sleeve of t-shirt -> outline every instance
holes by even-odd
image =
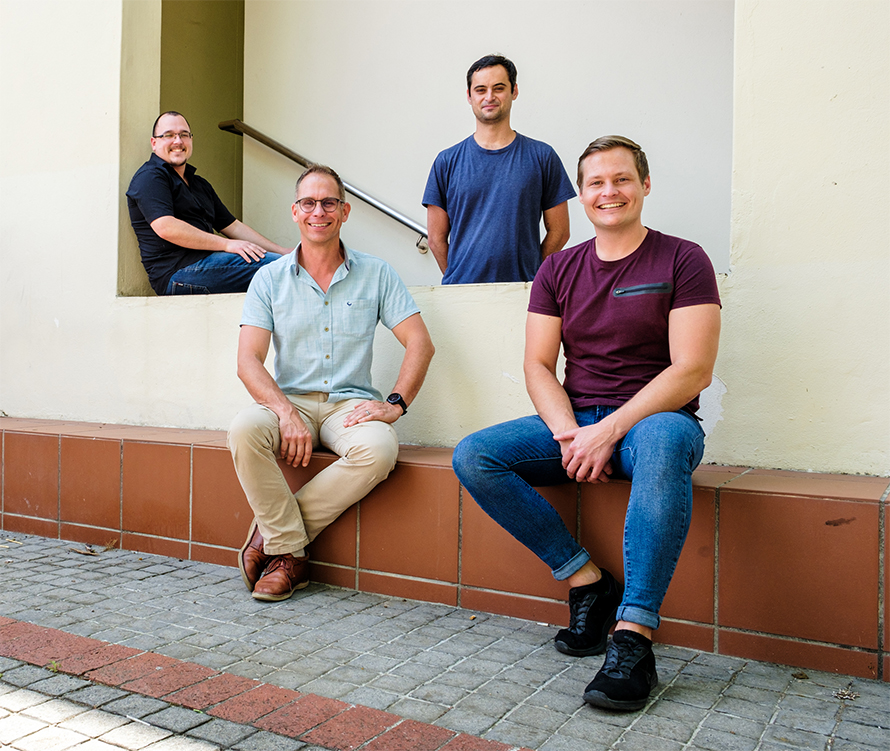
[[[156,171],[145,170],[135,175],[129,187],[127,193],[135,202],[146,221],[150,224],[157,219],[164,216],[174,216],[172,192],[168,179],[162,174]]]
[[[248,325],[272,331],[274,330],[274,322],[271,303],[271,279],[265,268],[260,268],[251,281],[245,297],[240,325]]]
[[[445,160],[441,152],[435,159],[430,171],[422,200],[422,206],[434,205],[447,211],[447,181],[445,175]]]
[[[679,253],[675,262],[674,297],[672,303],[672,309],[704,304],[714,304],[721,305],[715,274],[711,261],[703,249],[699,245],[690,244],[690,246]]]
[[[552,256],[548,256],[544,261],[535,276],[530,294],[528,312],[555,317],[562,317],[562,312],[556,300],[554,278],[554,264],[552,260]]]
[[[549,145],[545,162],[544,179],[544,188],[542,192],[542,210],[548,210],[576,196],[575,190],[561,161],[555,151]]]
[[[379,311],[379,320],[390,330],[412,315],[421,312],[404,283],[393,268],[388,264],[384,262],[381,268]]]

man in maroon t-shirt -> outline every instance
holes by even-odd
[[[453,464],[458,477],[484,511],[549,565],[555,578],[569,582],[570,626],[555,635],[556,648],[569,655],[607,654],[602,667],[583,694],[586,703],[619,711],[643,708],[658,680],[650,637],[661,621],[658,614],[688,531],[692,499],[691,474],[702,458],[704,437],[695,415],[700,392],[710,384],[720,336],[720,303],[713,267],[699,245],[648,229],[641,222],[643,203],[651,188],[646,156],[638,145],[625,137],[607,136],[592,142],[579,159],[578,180],[581,202],[597,233],[592,240],[549,256],[540,269],[531,292],[526,332],[525,384],[538,414],[488,428],[465,438],[455,450]],[[556,510],[533,488],[568,481],[606,483],[612,475],[632,480],[624,534],[624,585],[595,563],[569,533]],[[556,367],[561,343],[566,357],[565,382],[557,380]],[[617,620],[614,638],[608,642],[608,632]]]

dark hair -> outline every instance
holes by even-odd
[[[600,137],[589,144],[578,160],[577,184],[580,190],[583,181],[582,166],[585,159],[593,153],[608,151],[617,148],[625,148],[632,152],[636,168],[641,182],[644,182],[649,175],[649,168],[646,155],[638,144],[628,138],[622,136],[613,135]]]
[[[329,166],[318,164],[310,164],[297,179],[295,187],[295,200],[298,195],[299,187],[303,180],[308,176],[312,174],[321,174],[331,177],[335,182],[338,188],[339,198],[341,201],[345,201],[345,187],[338,173]]]
[[[478,60],[471,65],[467,73],[467,90],[469,93],[471,86],[471,81],[473,74],[479,70],[500,65],[504,67],[507,73],[511,87],[511,93],[515,91],[517,74],[516,67],[512,61],[501,55],[494,54],[483,57]]]
[[[166,115],[177,116],[182,117],[188,123],[187,119],[180,112],[174,111],[168,111],[160,114],[154,122],[152,129],[152,138],[156,138],[155,130],[160,119]]]

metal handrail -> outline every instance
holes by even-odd
[[[278,153],[307,168],[313,161],[301,155],[238,119],[219,122],[218,126],[221,130],[239,135],[247,135]],[[342,181],[346,191],[398,222],[420,234],[416,246],[422,253],[426,253],[429,248],[427,241],[428,235],[425,227],[347,182]]]

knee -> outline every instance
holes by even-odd
[[[373,470],[374,474],[383,477],[387,476],[395,466],[398,455],[398,437],[389,424],[379,423],[380,428],[362,430],[358,440],[348,448],[344,458]]]
[[[227,436],[227,444],[230,450],[234,453],[240,448],[248,446],[262,446],[272,449],[279,438],[278,426],[274,414],[260,405],[254,404],[238,413],[231,423]]]
[[[452,458],[452,466],[455,473],[460,480],[466,477],[474,470],[477,465],[478,457],[478,449],[475,438],[476,434],[471,434],[460,441],[454,450]]]

